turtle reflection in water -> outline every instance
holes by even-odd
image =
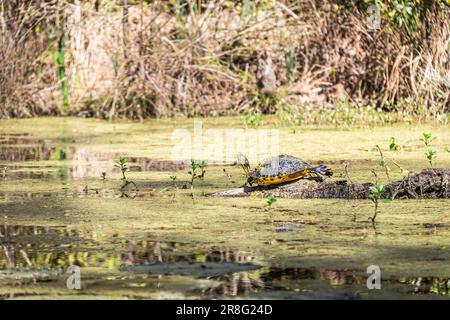
[[[251,186],[255,184],[261,186],[266,186],[275,185],[298,180],[302,178],[314,175],[319,176],[332,176],[332,171],[322,164],[316,167],[309,164],[296,157],[288,155],[281,155],[270,158],[257,165],[255,169],[251,170],[248,159],[242,154],[238,152],[238,160],[248,178],[246,183]]]

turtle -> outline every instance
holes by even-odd
[[[239,163],[242,167],[247,177],[247,184],[251,186],[254,184],[261,186],[266,186],[282,184],[282,183],[295,181],[305,177],[313,175],[326,176],[332,176],[333,172],[321,163],[319,166],[314,167],[308,163],[294,156],[287,155],[283,154],[269,158],[257,165],[255,169],[251,170],[249,162],[247,158],[242,153],[238,153],[237,157]]]

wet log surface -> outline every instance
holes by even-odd
[[[333,181],[331,182],[321,181],[316,178],[306,178],[293,183],[269,187],[242,187],[214,193],[210,194],[212,196],[227,197],[244,197],[249,196],[253,193],[258,193],[265,197],[269,196],[273,196],[281,198],[299,198],[303,199],[320,198],[364,199],[368,198],[370,192],[369,189],[374,184],[370,183],[359,184],[349,183],[345,180]],[[389,183],[385,186],[386,190],[382,197],[392,199],[425,199],[450,198],[450,188],[449,184],[450,174],[450,169],[426,169],[419,173],[411,173],[403,179]]]

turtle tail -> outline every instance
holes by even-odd
[[[329,177],[333,175],[333,174],[332,170],[326,167],[326,166],[322,164],[317,167],[314,167],[312,170],[312,171],[321,175],[324,175]]]

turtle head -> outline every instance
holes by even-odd
[[[250,165],[248,160],[242,153],[238,153],[237,156],[238,161],[240,165],[241,165],[247,176],[248,177],[250,177]]]

